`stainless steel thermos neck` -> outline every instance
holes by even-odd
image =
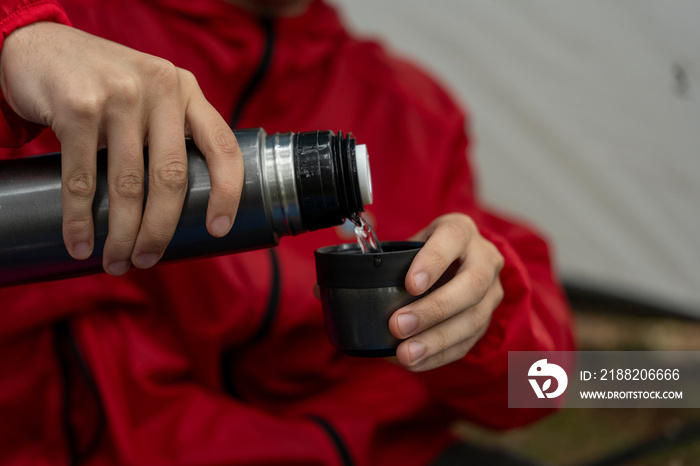
[[[280,237],[337,225],[372,202],[371,179],[366,148],[356,144],[354,137],[325,131],[266,135],[263,129],[235,130],[243,156],[245,171],[242,197],[234,224],[229,234],[223,238],[213,238],[206,230],[205,223],[210,187],[209,172],[204,158],[191,140],[187,142],[188,167],[188,189],[180,220],[175,233],[163,257],[163,261],[203,257],[268,247],[278,244]],[[80,261],[71,258],[64,247],[62,235],[61,176],[60,154],[56,154],[0,161],[0,286],[4,286],[94,273],[101,270],[103,248],[108,231],[108,198],[106,153],[102,150],[98,155],[97,185],[93,209],[95,224],[95,251],[89,259]]]

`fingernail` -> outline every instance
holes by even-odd
[[[107,267],[107,273],[114,276],[119,276],[125,274],[128,270],[130,266],[130,261],[119,261],[109,264]]]
[[[417,328],[418,322],[416,318],[413,314],[406,313],[398,316],[397,320],[397,324],[400,331],[402,335],[407,336]]]
[[[221,237],[226,235],[232,226],[232,222],[230,218],[226,216],[221,216],[214,219],[211,224],[211,229],[214,236]]]
[[[420,272],[414,275],[414,283],[419,292],[424,292],[427,288],[429,279],[427,273],[423,272]]]
[[[425,351],[425,345],[420,342],[414,341],[410,342],[408,347],[409,357],[412,362],[416,362],[424,355]]]
[[[149,268],[156,264],[160,257],[158,254],[142,254],[134,258],[133,262],[136,267],[143,269]]]
[[[91,255],[92,249],[89,243],[85,242],[81,242],[74,245],[73,250],[73,256],[77,259],[87,259]]]

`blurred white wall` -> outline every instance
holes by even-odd
[[[488,203],[537,223],[554,240],[559,270],[567,282],[700,317],[700,3],[696,0],[587,0],[506,0],[492,1],[460,0],[335,0],[351,27],[362,35],[377,38],[399,54],[421,63],[440,78],[469,111],[482,196]]]

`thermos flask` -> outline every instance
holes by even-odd
[[[245,172],[241,201],[234,224],[229,234],[222,238],[211,237],[204,226],[210,188],[210,180],[206,161],[192,141],[187,141],[188,171],[188,188],[180,220],[175,233],[163,256],[163,261],[197,258],[275,246],[281,237],[341,224],[345,219],[363,211],[363,205],[372,203],[372,186],[367,151],[364,145],[358,145],[352,136],[323,131],[266,135],[262,128],[234,131],[243,155]],[[61,171],[60,154],[55,154],[0,161],[0,286],[5,286],[89,274],[102,270],[102,252],[108,231],[108,200],[106,150],[97,154],[98,171],[93,211],[95,226],[95,248],[91,257],[81,261],[71,258],[64,246],[62,235]]]

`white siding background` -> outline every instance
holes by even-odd
[[[595,290],[700,317],[700,1],[694,0],[527,0],[432,0],[334,0],[353,30],[380,41],[399,54],[420,63],[447,86],[470,112],[474,151],[483,199],[500,209],[533,221],[548,233],[554,243],[558,268],[566,281]]]

